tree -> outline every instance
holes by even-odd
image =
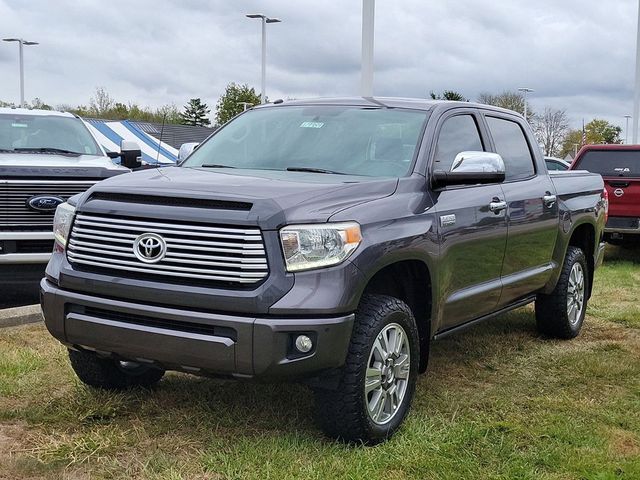
[[[51,106],[43,102],[40,98],[37,97],[33,99],[31,103],[31,107],[34,109],[48,110],[52,110]]]
[[[524,110],[525,100],[523,95],[517,91],[504,91],[503,93],[495,95],[487,93],[481,93],[478,98],[478,102],[484,104],[491,105],[515,111],[524,116]],[[535,114],[531,108],[530,104],[527,102],[527,120],[532,122],[535,117]]]
[[[430,98],[436,100],[446,100],[455,101],[468,102],[469,100],[460,93],[455,91],[449,90],[444,90],[442,94],[436,95],[433,90],[430,93]]]
[[[111,96],[108,93],[104,87],[97,87],[94,95],[90,100],[90,110],[93,115],[97,117],[105,116],[105,113],[113,107],[115,102]]]
[[[563,158],[570,154],[573,158],[577,152],[583,144],[583,135],[582,130],[576,129],[572,129],[567,132],[565,136],[560,149],[558,153],[558,157]]]
[[[221,125],[227,122],[232,118],[243,111],[245,108],[244,102],[250,106],[260,104],[260,97],[256,93],[254,88],[250,88],[247,84],[239,85],[233,82],[228,84],[223,95],[219,99],[216,106],[216,124]]]
[[[594,119],[585,125],[586,139],[588,144],[618,144],[622,142],[620,136],[622,128],[602,119]]]
[[[546,107],[543,114],[535,118],[533,126],[536,137],[543,150],[545,155],[550,156],[557,156],[562,148],[562,143],[566,134],[569,129],[569,125],[567,116],[565,110],[555,110],[549,107]]]
[[[210,113],[209,107],[198,98],[191,98],[183,110],[179,115],[181,123],[185,125],[202,126],[210,126],[210,121],[207,115]]]

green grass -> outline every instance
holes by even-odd
[[[532,308],[519,309],[433,345],[429,373],[420,378],[413,409],[401,431],[390,442],[371,448],[347,446],[323,438],[313,421],[313,398],[307,389],[298,385],[269,385],[204,379],[180,374],[168,374],[153,392],[137,391],[117,394],[89,390],[76,380],[67,362],[65,349],[54,341],[41,325],[0,330],[0,478],[139,479],[279,479],[295,478],[326,479],[490,479],[640,479],[640,251],[609,249],[605,265],[598,272],[585,327],[579,338],[569,342],[549,340],[536,335]]]

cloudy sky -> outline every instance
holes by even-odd
[[[247,13],[263,13],[283,19],[283,23],[268,26],[267,94],[273,99],[357,94],[359,89],[361,0],[67,0],[0,0],[0,36],[39,41],[41,45],[25,48],[26,99],[39,97],[49,104],[86,104],[97,86],[103,86],[116,100],[150,106],[174,103],[181,107],[190,97],[202,97],[212,107],[228,82],[247,83],[260,89],[260,23],[243,17]],[[535,110],[550,106],[566,110],[575,126],[594,117],[605,118],[624,127],[624,114],[631,114],[638,0],[455,0],[377,0],[376,18],[374,95],[426,97],[431,90],[456,89],[474,101],[481,92],[496,93],[526,85],[536,90],[530,102]],[[19,101],[17,44],[0,43],[0,101]]]

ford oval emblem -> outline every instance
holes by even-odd
[[[26,203],[28,207],[33,210],[40,212],[52,212],[56,210],[57,206],[65,202],[62,198],[55,196],[43,195],[40,195],[29,198]]]

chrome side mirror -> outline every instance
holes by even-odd
[[[433,188],[438,188],[450,185],[470,185],[477,184],[498,183],[504,181],[506,168],[502,157],[498,154],[489,152],[473,151],[466,151],[457,154],[449,172],[441,171],[434,171],[432,181]]]

